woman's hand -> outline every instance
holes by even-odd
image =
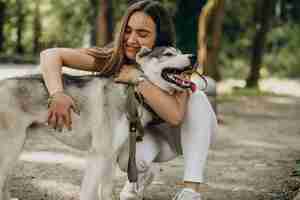
[[[119,83],[136,83],[138,81],[138,77],[143,73],[139,70],[133,65],[123,65],[118,75],[114,80]]]
[[[71,111],[73,108],[73,111],[77,112],[75,103],[71,97],[62,92],[58,92],[54,94],[53,94],[50,102],[48,112],[48,116],[47,120],[49,125],[53,127],[55,130],[62,131],[63,127],[65,127],[69,130],[72,130],[72,124]]]

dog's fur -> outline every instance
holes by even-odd
[[[47,117],[47,104],[48,94],[41,75],[33,75],[22,77],[10,78],[0,82],[0,195],[0,200],[9,200],[9,195],[6,183],[9,174],[22,150],[26,138],[37,131],[52,135],[62,142],[75,148],[89,151],[87,164],[79,198],[83,200],[107,199],[111,199],[113,169],[119,149],[127,141],[128,135],[128,122],[125,112],[125,101],[126,97],[124,84],[116,84],[112,79],[102,78],[96,75],[91,75],[76,77],[68,75],[63,75],[64,85],[65,91],[73,97],[77,102],[81,112],[80,116],[72,113],[73,123],[73,131],[68,131],[58,132],[47,126],[45,122]],[[146,49],[142,49],[137,56],[137,61],[141,66],[145,73],[154,84],[169,92],[173,89],[180,89],[175,85],[164,80],[161,76],[162,69],[166,67],[177,68],[181,68],[191,65],[189,55],[180,53],[176,49],[169,47],[161,47],[150,51]],[[142,120],[143,126],[151,120],[151,114],[143,109]],[[97,195],[99,186],[100,191]]]

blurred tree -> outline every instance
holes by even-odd
[[[24,28],[25,16],[23,6],[22,0],[16,0],[16,10],[17,22],[16,26],[17,30],[17,35],[16,52],[18,54],[23,54],[24,52],[24,48],[22,43],[23,37]]]
[[[42,4],[43,16],[43,20],[42,24],[44,24],[43,29],[42,41],[46,48],[47,47],[61,46],[66,47],[80,47],[89,45],[89,33],[90,27],[89,18],[91,13],[91,9],[88,0],[72,0],[66,1],[48,0],[49,3],[47,5],[47,1],[44,0]]]
[[[206,2],[208,0],[188,0],[190,1],[182,0],[177,0],[176,3],[176,11],[174,19],[175,21],[177,37],[177,47],[186,52],[188,52],[196,54],[197,50],[197,24],[199,13],[200,13],[202,8]]]
[[[221,42],[222,28],[223,21],[224,15],[224,8],[225,0],[209,0],[203,9],[199,16],[198,33],[198,62],[202,65],[204,70],[204,74],[208,75],[218,81],[221,80],[221,75],[217,64],[218,62],[218,54]]]
[[[96,46],[97,40],[97,28],[96,30],[97,24],[97,20],[99,4],[99,0],[89,0],[90,7],[91,11],[90,13],[91,13],[89,17],[90,27],[90,45],[92,46]]]
[[[100,9],[99,14],[97,18],[97,46],[103,46],[107,44],[113,40],[113,14],[112,1],[108,0],[100,0],[100,5],[99,3]]]
[[[285,22],[288,21],[292,20],[297,23],[300,23],[300,14],[299,9],[300,11],[300,1],[298,0],[278,0],[277,9],[277,11],[281,20]]]
[[[2,52],[4,47],[4,39],[5,41],[4,32],[4,27],[6,15],[6,2],[2,0],[0,0],[0,52]]]
[[[258,87],[258,81],[260,77],[260,70],[262,62],[265,45],[266,44],[267,34],[269,31],[271,27],[271,23],[273,15],[274,15],[275,11],[276,0],[265,0],[261,1],[256,1],[254,17],[254,19],[256,31],[253,41],[252,53],[251,60],[251,65],[250,72],[247,78],[246,83],[246,87]]]
[[[40,42],[42,30],[41,17],[40,8],[41,0],[36,0],[34,1],[35,5],[34,11],[33,32],[33,53],[36,54],[41,50],[41,46]]]
[[[101,7],[100,0],[70,0],[66,1],[48,0],[39,1],[39,9],[36,3],[37,0],[0,0],[0,50],[2,46],[2,54],[8,55],[12,55],[17,52],[17,46],[27,55],[37,51],[38,47],[38,41],[43,48],[56,47],[54,46],[73,47],[92,46],[96,45],[96,30],[105,31],[101,28],[97,29],[98,19]],[[258,29],[256,29],[258,23],[253,21],[253,14],[258,0],[249,0],[245,1],[226,1],[225,11],[226,15],[225,19],[216,20],[220,22],[224,20],[223,31],[217,33],[222,34],[222,40],[220,40],[222,51],[219,51],[218,59],[212,59],[209,55],[207,61],[218,62],[222,67],[218,69],[224,78],[231,78],[246,79],[249,74],[249,64],[253,59],[248,59],[252,52],[252,58],[253,58],[254,36],[257,35]],[[275,0],[274,7],[276,17],[274,20],[272,31],[268,33],[268,37],[265,41],[264,61],[265,65],[261,65],[260,72],[262,77],[273,76],[299,76],[299,55],[300,9],[300,0]],[[196,53],[197,48],[197,29],[201,35],[201,31],[209,33],[204,39],[200,45],[198,39],[198,47],[202,46],[204,41],[207,42],[208,54],[218,41],[215,37],[221,37],[213,34],[213,26],[222,27],[212,19],[217,19],[217,15],[214,9],[207,22],[208,26],[203,28],[201,25],[197,28],[199,13],[203,8],[200,4],[204,4],[209,0],[191,0],[187,1],[181,0],[156,0],[161,2],[168,10],[175,21],[177,28],[178,47],[185,51]],[[114,12],[109,11],[113,18],[112,23],[118,27],[120,19],[128,7],[128,4],[139,0],[110,0]],[[206,56],[198,56],[199,60]],[[209,67],[209,71],[215,68]],[[208,74],[214,74],[214,72],[208,72]],[[206,13],[202,11],[203,15]]]

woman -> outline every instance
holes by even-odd
[[[93,48],[77,49],[57,48],[45,50],[41,54],[41,68],[45,82],[52,100],[49,109],[48,122],[55,128],[61,128],[64,126],[70,129],[72,122],[70,115],[71,111],[74,106],[74,102],[72,98],[63,92],[63,86],[61,78],[61,70],[62,66],[94,72],[98,72],[105,76],[113,76],[117,82],[127,83],[132,82],[136,83],[137,91],[144,97],[145,101],[163,120],[167,122],[159,126],[149,126],[143,141],[137,144],[137,153],[136,157],[139,174],[139,188],[137,189],[134,184],[127,182],[120,195],[121,200],[137,199],[142,198],[143,191],[153,177],[153,171],[152,162],[158,162],[170,160],[178,155],[174,143],[175,133],[171,126],[176,126],[182,123],[181,132],[181,140],[184,159],[184,189],[179,192],[174,199],[200,199],[200,191],[203,181],[203,171],[207,156],[211,136],[215,129],[216,125],[215,117],[205,95],[200,91],[191,95],[187,92],[176,92],[171,95],[161,90],[146,79],[140,81],[139,77],[141,74],[134,66],[136,54],[142,46],[150,48],[157,46],[175,46],[175,40],[174,27],[166,10],[158,2],[150,0],[143,0],[131,5],[124,16],[120,32],[117,36],[114,47],[110,48]],[[126,170],[128,155],[124,153],[118,157],[120,168]],[[196,105],[198,110],[193,109]]]

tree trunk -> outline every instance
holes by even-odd
[[[196,54],[197,52],[197,27],[196,25],[198,20],[198,16],[205,4],[207,0],[188,0],[190,1],[182,0],[177,0],[177,1],[176,5],[177,9],[175,16],[176,30],[177,35],[176,39],[177,41],[176,43],[179,49],[180,49],[184,52],[192,53]]]
[[[4,39],[5,41],[4,34],[4,28],[6,13],[6,3],[2,1],[0,1],[0,51],[1,53],[4,49]]]
[[[90,45],[92,46],[96,46],[97,42],[97,20],[99,4],[99,0],[89,0],[90,4],[91,11],[91,15],[89,16],[90,28],[91,26],[90,35]]]
[[[34,20],[33,35],[34,33],[33,44],[33,53],[36,54],[41,50],[41,46],[40,41],[42,30],[41,20],[40,7],[40,0],[35,0]]]
[[[254,19],[255,23],[256,31],[253,41],[252,53],[251,60],[251,66],[249,75],[247,79],[246,80],[246,87],[258,87],[258,83],[260,76],[260,72],[263,56],[265,44],[266,42],[267,34],[270,29],[271,25],[272,17],[274,13],[276,2],[275,0],[266,0],[262,1],[257,1],[255,10]]]
[[[220,47],[222,32],[222,27],[224,16],[225,0],[209,0],[203,9],[199,17],[198,30],[198,61],[203,67],[203,73],[213,78],[218,81],[221,80],[221,75],[219,71],[218,64],[218,54]]]
[[[113,17],[112,13],[113,11],[112,6],[112,2],[109,0],[100,0],[100,12],[97,18],[97,46],[103,46],[107,44],[113,40]]]
[[[209,49],[208,60],[208,65],[209,67],[207,68],[208,74],[209,75],[215,79],[216,81],[220,81],[221,79],[221,75],[219,71],[218,64],[218,55],[220,47],[222,32],[222,28],[224,16],[224,8],[225,4],[224,0],[219,0],[217,1],[214,16],[212,22],[212,35],[211,48]]]
[[[22,34],[24,30],[23,31],[24,25],[24,14],[23,10],[22,1],[20,0],[16,0],[17,12],[17,22],[16,26],[17,30],[17,36],[16,53],[19,54],[23,54],[24,52],[24,48],[22,44],[23,34]]]

